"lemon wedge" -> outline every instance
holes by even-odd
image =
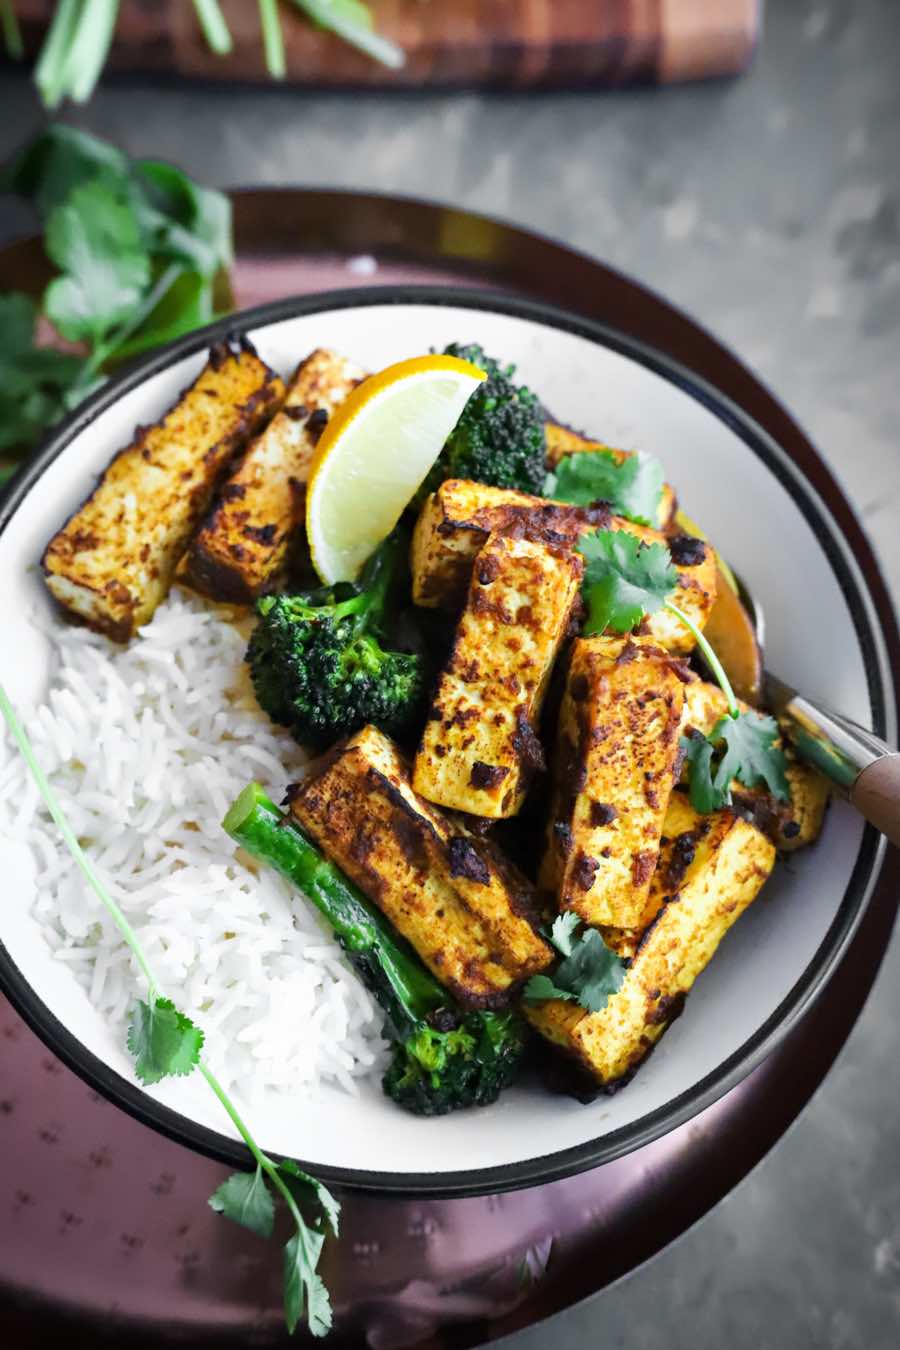
[[[448,355],[427,355],[395,363],[360,384],[333,414],[321,436],[310,470],[306,504],[306,524],[313,564],[325,584],[355,579],[363,563],[395,526],[404,509],[426,477],[474,390],[485,379],[485,373],[469,362]]]

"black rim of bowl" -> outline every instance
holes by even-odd
[[[896,705],[885,642],[866,577],[877,570],[873,557],[855,558],[829,511],[828,501],[841,500],[840,490],[818,456],[819,482],[815,486],[779,445],[738,406],[700,377],[652,347],[603,324],[542,302],[466,287],[411,285],[333,291],[274,302],[232,315],[180,339],[108,383],[60,425],[9,485],[0,507],[0,535],[49,465],[113,403],[155,374],[219,341],[293,318],[326,311],[382,305],[423,304],[503,313],[578,335],[628,357],[684,390],[729,426],[789,492],[817,537],[849,605],[866,668],[873,729],[885,736]],[[399,1173],[321,1165],[297,1160],[325,1181],[361,1191],[438,1196],[478,1195],[544,1184],[611,1161],[656,1140],[699,1113],[743,1080],[789,1033],[824,986],[852,938],[876,882],[886,842],[867,825],[841,905],[820,947],[787,996],[755,1034],[711,1073],[665,1105],[600,1139],[512,1164],[453,1172]],[[131,1115],[175,1141],[229,1164],[247,1166],[251,1157],[241,1142],[194,1122],[158,1102],[87,1049],[42,1002],[0,942],[0,987],[32,1030],[78,1075]]]

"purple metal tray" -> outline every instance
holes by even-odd
[[[480,1199],[422,1200],[344,1194],[343,1239],[328,1251],[325,1272],[337,1313],[332,1346],[461,1347],[487,1343],[598,1292],[664,1248],[726,1195],[781,1137],[826,1075],[863,1006],[892,928],[900,877],[900,854],[888,851],[871,905],[837,972],[812,1010],[758,1069],[716,1104],[663,1139],[593,1172],[534,1189]],[[205,1201],[227,1170],[153,1133],[100,1098],[48,1052],[7,1004],[0,1000],[0,1322],[21,1350],[76,1337],[94,1347],[172,1345],[288,1344],[281,1321],[279,1272],[272,1248],[213,1215]],[[375,282],[471,282],[546,299],[599,318],[663,349],[735,399],[791,453],[826,500],[850,541],[881,611],[891,658],[900,664],[900,645],[888,597],[861,529],[820,458],[787,414],[724,347],[660,299],[587,257],[488,219],[414,201],[346,193],[262,190],[237,194],[236,302],[242,307],[290,294]],[[0,252],[0,286],[40,287],[46,270],[38,246],[27,241]]]

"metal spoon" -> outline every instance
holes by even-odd
[[[749,703],[765,705],[779,720],[799,757],[827,776],[858,811],[894,844],[900,846],[900,753],[875,734],[790,687],[763,665],[765,622],[761,604],[737,576],[738,597],[721,574],[718,599],[706,631],[735,686],[735,692]]]

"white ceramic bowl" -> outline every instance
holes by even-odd
[[[47,650],[32,620],[49,603],[36,566],[44,544],[135,427],[155,420],[201,367],[208,344],[228,331],[246,332],[267,362],[285,373],[313,346],[331,346],[372,369],[454,340],[471,341],[517,363],[521,378],[537,390],[556,417],[623,447],[644,448],[660,457],[686,511],[705,526],[766,608],[769,664],[787,680],[886,735],[893,691],[879,622],[864,577],[819,494],[781,450],[735,406],[666,358],[597,325],[539,304],[447,289],[408,288],[322,295],[265,307],[192,335],[107,387],[56,433],[8,495],[0,519],[2,674],[14,694],[40,685],[47,678]],[[586,1107],[530,1084],[511,1089],[495,1106],[426,1121],[403,1114],[384,1098],[376,1081],[357,1100],[329,1088],[314,1102],[273,1095],[252,1108],[253,1131],[264,1149],[293,1156],[328,1179],[375,1189],[463,1193],[533,1184],[606,1161],[649,1141],[687,1119],[739,1081],[783,1037],[827,979],[862,914],[876,876],[881,843],[845,804],[836,803],[816,846],[779,865],[756,903],[730,934],[688,998],[685,1010],[627,1089]],[[16,857],[0,850],[0,874],[6,878],[0,910],[0,984],[48,1045],[100,1090],[146,1122],[202,1151],[241,1161],[246,1155],[199,1076],[140,1089],[120,1037],[109,1030],[65,965],[53,959],[30,915],[32,887],[15,883]]]

